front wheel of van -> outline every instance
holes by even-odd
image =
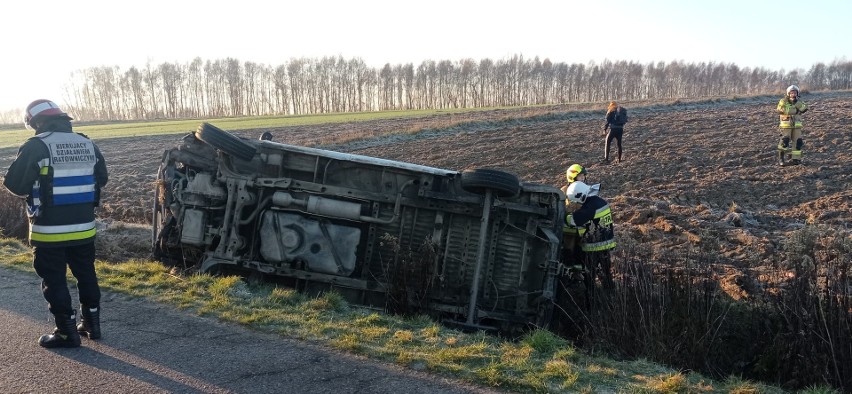
[[[478,169],[463,171],[461,175],[461,187],[466,191],[482,195],[489,189],[493,191],[496,196],[503,197],[513,197],[518,195],[520,191],[520,182],[517,176],[500,170],[483,168],[484,169]]]

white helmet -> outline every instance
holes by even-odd
[[[40,99],[32,102],[26,107],[24,121],[25,126],[29,129],[33,127],[32,125],[33,119],[38,119],[46,117],[66,117],[64,118],[72,119],[68,114],[61,110],[59,106],[52,101],[44,99]]]
[[[790,95],[789,94],[790,92],[794,90],[798,93],[796,94],[800,93],[800,90],[798,86],[796,85],[790,85],[786,90],[786,94]]]
[[[590,195],[591,187],[583,182],[579,181],[575,181],[569,185],[566,192],[567,198],[570,202],[579,203],[581,204],[585,202],[586,198]]]

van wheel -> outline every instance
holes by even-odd
[[[205,122],[200,125],[195,134],[196,138],[228,154],[243,160],[248,161],[252,159],[256,152],[256,147],[246,142],[234,135],[210,124]]]
[[[461,187],[466,191],[483,195],[487,189],[492,190],[497,196],[504,197],[513,197],[518,195],[520,191],[520,182],[518,177],[513,174],[498,170],[492,169],[475,169],[462,172],[461,177]]]

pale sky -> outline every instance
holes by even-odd
[[[608,0],[604,1],[546,0],[505,1],[453,0],[406,1],[402,0],[303,0],[297,1],[241,0],[234,1],[146,0],[131,2],[95,0],[7,0],[0,3],[0,110],[22,108],[34,99],[45,98],[64,104],[63,88],[73,71],[98,66],[144,67],[146,63],[187,62],[198,56],[204,61],[231,58],[276,66],[298,57],[319,58],[326,56],[361,57],[371,68],[411,62],[416,66],[423,60],[504,59],[516,54],[559,62],[584,64],[609,59],[641,62],[672,61],[734,63],[741,67],[762,67],[772,70],[809,69],[814,63],[852,59],[852,0],[726,0],[704,1],[674,0]]]

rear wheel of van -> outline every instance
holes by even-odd
[[[195,134],[196,138],[228,154],[243,160],[248,161],[252,159],[256,152],[256,147],[234,135],[210,124],[205,122],[199,126]]]

